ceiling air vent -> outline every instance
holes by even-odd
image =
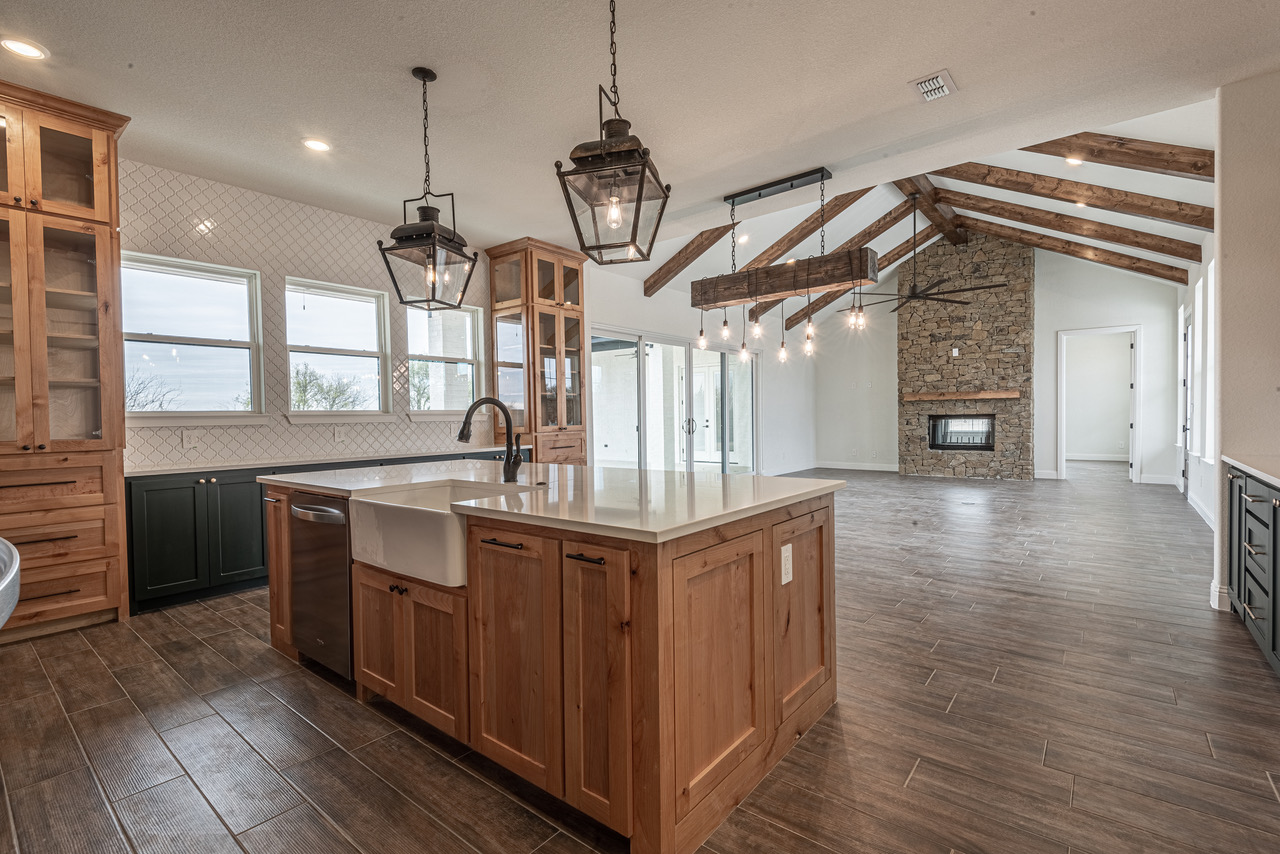
[[[917,87],[925,102],[931,102],[951,94],[956,91],[956,87],[948,71],[944,70],[914,81],[912,85]]]

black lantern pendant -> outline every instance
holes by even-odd
[[[566,171],[559,160],[555,165],[582,251],[599,265],[649,260],[661,219],[669,197],[670,186],[662,183],[648,150],[630,130],[630,123],[621,117],[616,79],[616,2],[610,0],[610,43],[612,86],[610,92],[599,86],[600,139],[578,144],[569,155],[574,167]],[[603,108],[606,102],[614,109],[614,117],[605,120]]]
[[[466,254],[467,241],[457,232],[453,193],[435,194],[431,192],[428,124],[427,83],[436,80],[436,74],[429,69],[418,67],[411,74],[423,84],[424,176],[423,195],[403,202],[405,223],[391,231],[392,244],[387,246],[379,239],[378,246],[400,301],[404,305],[427,310],[460,308],[479,254]],[[449,227],[440,223],[440,210],[430,200],[449,199],[451,217]],[[417,208],[418,219],[410,223],[408,213],[409,202],[425,202]]]

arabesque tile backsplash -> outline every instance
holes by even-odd
[[[162,168],[120,160],[121,240],[123,250],[256,270],[261,274],[265,411],[270,423],[237,425],[210,423],[175,426],[129,426],[126,432],[125,467],[127,473],[162,470],[454,452],[492,444],[492,424],[488,418],[477,419],[474,439],[470,446],[455,442],[458,421],[411,422],[408,418],[408,390],[399,367],[407,363],[406,311],[397,304],[375,245],[393,227]],[[336,441],[333,423],[290,424],[285,415],[290,394],[285,326],[285,279],[292,276],[389,292],[393,420],[343,423],[344,441]],[[466,298],[467,304],[488,307],[488,269],[483,251]],[[198,447],[183,449],[183,430],[199,433]]]

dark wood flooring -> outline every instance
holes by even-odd
[[[837,496],[839,701],[709,840],[703,854],[810,852],[1077,854],[1280,851],[1280,684],[1237,619],[1207,607],[1213,540],[1208,528],[1172,488],[1130,485],[1120,464],[1074,464],[1069,481],[1024,483],[899,478],[893,474],[810,472],[850,481]],[[579,854],[625,851],[622,840],[387,704],[358,705],[347,686],[289,662],[266,646],[266,591],[256,590],[0,649],[0,852],[451,852]]]

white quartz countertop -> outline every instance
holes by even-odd
[[[278,460],[267,460],[255,462],[244,462],[220,463],[216,461],[208,461],[198,464],[194,462],[164,467],[132,467],[126,464],[125,471],[126,477],[218,471],[232,471],[248,469],[269,469],[275,467],[285,467],[362,462],[376,463],[380,460],[421,456],[486,453],[505,454],[504,446],[482,447],[472,447],[461,444],[451,450],[437,450],[420,453],[382,454],[374,456],[345,458],[340,460],[325,458]]]
[[[816,479],[534,464],[521,466],[518,482],[538,488],[528,492],[454,503],[450,509],[468,517],[515,522],[644,542],[661,542],[843,489],[846,481]],[[411,465],[262,476],[260,482],[307,491],[347,497],[362,497],[445,481],[501,482],[501,463],[485,461],[452,461]]]
[[[1230,457],[1223,455],[1222,460],[1229,465],[1239,468],[1247,473],[1268,481],[1275,486],[1280,487],[1280,455],[1244,455],[1237,457]]]

